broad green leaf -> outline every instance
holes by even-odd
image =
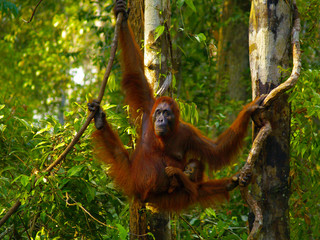
[[[86,196],[89,203],[90,202],[95,198],[96,194],[96,189],[92,187],[88,184],[86,185],[87,187],[87,192]]]
[[[23,175],[22,175],[20,181],[21,183],[25,188],[28,184],[30,179],[29,176]]]
[[[177,0],[177,4],[178,8],[181,8],[183,5],[185,1],[183,0]]]
[[[70,177],[75,175],[81,171],[82,170],[84,166],[82,165],[78,165],[80,166],[75,166],[69,169],[68,172],[68,176]]]
[[[156,32],[155,37],[155,41],[162,35],[165,29],[166,28],[162,25],[159,25],[155,30],[155,34]]]
[[[125,228],[120,224],[116,224],[117,227],[119,231],[119,235],[120,239],[125,240],[127,239],[128,234]]]
[[[200,34],[195,35],[195,39],[199,42],[202,43],[200,42],[205,42],[206,40],[206,36],[202,33],[198,33]]]
[[[196,12],[196,7],[194,5],[193,0],[185,0],[186,4],[195,12]]]
[[[206,214],[215,218],[217,217],[216,214],[215,210],[211,208],[206,208],[208,209],[205,209]]]

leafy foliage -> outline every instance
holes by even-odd
[[[0,11],[4,17],[4,15],[10,16],[10,14],[13,14],[14,17],[17,17],[19,12],[18,9],[15,4],[12,3],[8,1],[4,0],[0,0]]]
[[[298,84],[291,95],[292,106],[293,110],[292,127],[292,138],[291,142],[292,148],[291,170],[292,185],[291,210],[291,226],[293,239],[298,238],[303,238],[307,235],[311,235],[316,239],[320,237],[320,234],[316,226],[319,222],[318,214],[320,210],[319,205],[314,203],[311,199],[317,199],[320,195],[320,188],[318,183],[320,178],[320,125],[320,105],[319,70],[312,70],[310,69],[303,72]]]

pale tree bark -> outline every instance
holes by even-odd
[[[168,31],[168,26],[170,26],[170,18],[171,14],[170,9],[170,0],[145,0],[145,31],[144,38],[145,48],[144,55],[145,73],[148,80],[155,92],[163,83],[168,73],[169,66],[171,57],[170,45],[170,41]],[[157,33],[161,32],[164,31],[158,39],[157,37]]]
[[[290,152],[290,109],[287,95],[283,94],[271,104],[267,110],[267,117],[271,124],[272,131],[265,142],[256,164],[252,188],[252,193],[254,198],[260,207],[263,221],[261,231],[257,239],[290,239],[289,228],[289,208],[288,204],[289,196],[289,172],[290,168],[289,164]],[[253,0],[251,7],[249,27],[249,46],[251,77],[252,77],[253,98],[262,94],[266,94],[279,85],[287,76],[280,68],[287,69],[289,66],[291,40],[290,36],[292,24],[292,5],[290,1],[278,0],[271,1],[257,0]],[[249,223],[253,224],[254,220],[254,213],[249,214]],[[255,134],[259,131],[255,128]]]
[[[231,99],[238,100],[243,100],[247,99],[247,86],[246,82],[249,76],[249,58],[248,35],[248,24],[242,18],[234,20],[237,15],[243,15],[250,10],[250,1],[234,0],[225,0],[223,6],[221,21],[222,25],[219,30],[218,51],[218,85],[223,86],[225,81],[229,81],[225,91]]]

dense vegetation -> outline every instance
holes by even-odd
[[[87,115],[86,102],[97,97],[109,52],[114,28],[114,20],[112,16],[112,1],[53,1],[45,0],[40,4],[31,23],[24,23],[30,18],[35,2],[16,0],[12,1],[0,0],[0,159],[0,220],[17,200],[21,200],[22,206],[0,229],[0,239],[22,238],[27,239],[127,239],[129,218],[128,201],[114,186],[106,174],[105,167],[94,159],[90,138],[93,127],[92,123],[79,142],[63,162],[48,175],[41,174],[48,165],[59,156],[85,121]],[[193,5],[191,0],[172,2],[172,25],[170,29],[173,47],[179,59],[175,87],[175,96],[181,104],[183,119],[195,124],[212,138],[228,126],[233,113],[239,111],[244,101],[236,101],[226,93],[227,80],[217,82],[217,50],[218,40],[215,35],[221,27],[236,21],[248,22],[249,12],[239,10],[225,22],[220,20],[223,0],[202,0],[201,4]],[[305,1],[299,0],[298,4],[302,22],[301,41],[303,53],[302,60],[302,73],[297,85],[291,92],[290,102],[292,107],[291,170],[290,226],[292,239],[319,239],[320,188],[318,184],[320,175],[320,67],[319,13],[320,4],[317,0]],[[230,201],[216,210],[195,208],[181,215],[172,217],[172,228],[179,239],[191,239],[196,236],[195,231],[205,239],[247,239],[247,208],[236,189]],[[135,130],[128,121],[119,82],[121,78],[119,63],[115,61],[104,99],[105,108],[111,121],[128,147],[132,147],[136,136]],[[240,160],[235,165],[214,175],[218,177],[233,174],[242,166],[250,146],[248,137],[248,147],[244,150]],[[250,93],[250,79],[246,83],[247,92]]]

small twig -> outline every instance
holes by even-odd
[[[183,220],[192,230],[197,236],[199,239],[203,239],[196,230],[195,228],[194,230],[194,228],[187,220],[182,217],[181,216],[180,214],[179,217],[179,218]]]
[[[94,220],[100,224],[107,227],[115,229],[115,227],[113,227],[102,222],[97,219],[87,210],[83,207],[81,203],[79,203],[73,199],[73,198],[68,195],[68,192],[66,195],[66,202],[67,206],[77,206],[79,207],[88,215]],[[74,202],[73,204],[68,202],[69,198]]]
[[[28,230],[25,224],[24,223],[24,222],[21,217],[19,213],[17,213],[18,216],[25,231],[29,240],[31,240],[31,238],[28,232]]]
[[[43,0],[40,0],[35,7],[29,20],[30,21],[27,21],[23,19],[22,20],[26,23],[30,23],[32,20],[38,7],[41,3]]]
[[[100,90],[98,98],[98,100],[100,103],[103,97],[106,86],[111,70],[117,48],[118,37],[119,35],[120,25],[122,22],[123,17],[123,13],[119,13],[117,17],[117,21],[116,22],[114,38],[113,38],[111,51],[109,61],[107,67]],[[94,116],[94,112],[91,112],[88,117],[86,121],[81,128],[77,133],[70,144],[67,147],[61,155],[50,165],[42,172],[46,174],[47,174],[52,171],[52,169],[62,162],[62,161],[66,156],[72,149],[79,140],[82,135],[88,126],[91,122]],[[21,204],[20,200],[18,200],[14,205],[14,206],[10,208],[6,215],[0,220],[0,227],[4,224],[13,213],[18,209]]]
[[[120,30],[120,26],[122,22],[123,18],[123,13],[120,12],[117,16],[117,19],[115,29],[114,37],[112,42],[112,46],[109,60],[106,71],[104,75],[104,76],[100,90],[99,95],[97,100],[100,102],[101,102],[103,97],[108,79],[110,74],[115,56],[116,51],[117,49],[119,32]]]
[[[141,234],[137,234],[129,232],[128,234],[136,237],[141,237],[150,236],[150,233]]]

